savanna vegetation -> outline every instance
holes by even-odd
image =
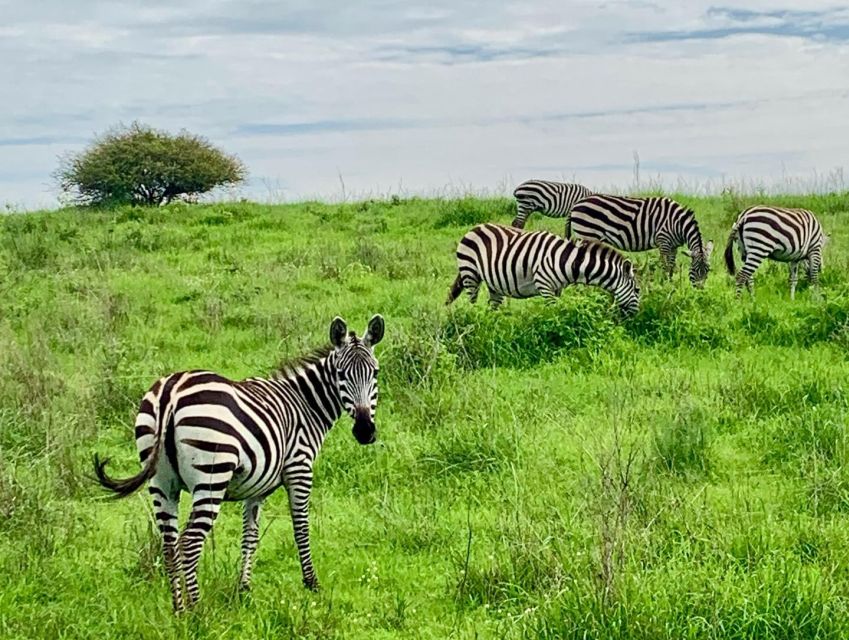
[[[65,198],[75,205],[108,205],[135,204],[153,206],[167,204],[176,199],[194,199],[216,188],[236,186],[247,177],[247,169],[237,157],[227,154],[202,137],[185,131],[174,135],[134,121],[130,126],[118,126],[97,137],[84,151],[64,155],[54,176]]]
[[[721,250],[737,212],[760,199],[729,195],[707,198],[675,196],[695,209],[707,238],[717,241],[712,274],[702,292],[689,287],[684,258],[672,282],[664,281],[656,253],[635,256],[643,292],[642,308],[630,321],[618,322],[609,297],[601,290],[573,287],[551,308],[540,299],[509,300],[497,314],[462,298],[447,310],[442,304],[455,274],[455,242],[473,223],[491,220],[510,222],[514,208],[508,199],[402,200],[272,206],[245,203],[59,211],[5,216],[0,224],[0,638],[820,638],[849,636],[849,225],[849,197],[835,195],[769,199],[815,210],[829,234],[820,296],[803,286],[790,302],[786,266],[767,263],[756,273],[756,300],[735,300],[732,281],[721,269]],[[93,452],[113,456],[116,475],[138,470],[132,426],[138,400],[154,379],[174,369],[211,368],[236,378],[272,372],[279,360],[325,342],[329,321],[338,313],[360,332],[375,311],[386,318],[386,339],[376,348],[382,370],[377,445],[357,445],[346,417],[331,432],[317,463],[312,509],[313,552],[322,592],[303,590],[284,491],[266,502],[251,595],[237,593],[241,505],[226,503],[201,561],[202,604],[188,615],[173,617],[148,495],[113,502],[89,479]],[[527,226],[562,232],[562,221],[534,216]]]

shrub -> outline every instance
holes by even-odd
[[[466,196],[457,199],[444,200],[439,207],[439,216],[434,223],[434,228],[442,228],[451,226],[470,227],[487,222],[503,222],[500,218],[505,219],[515,214],[515,205],[508,199],[483,199],[471,196]]]
[[[119,126],[96,138],[90,147],[78,154],[71,154],[63,159],[55,176],[63,193],[77,204],[140,204],[154,206],[166,204],[179,197],[193,197],[222,186],[236,185],[244,180],[247,172],[240,160],[221,151],[204,138],[184,131],[175,136],[136,122],[128,127]]]
[[[541,302],[512,300],[503,309],[493,313],[486,306],[486,302],[479,302],[477,308],[464,304],[458,304],[452,308],[443,328],[443,341],[448,352],[455,355],[460,366],[466,369],[485,368],[495,366],[526,368],[542,362],[549,362],[568,352],[573,364],[586,364],[619,333],[613,314],[609,312],[609,297],[605,292],[588,290],[572,287],[567,290],[556,304],[548,305]]]

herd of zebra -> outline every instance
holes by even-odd
[[[673,276],[678,248],[687,247],[685,253],[691,260],[689,278],[693,287],[702,287],[708,277],[713,241],[704,241],[693,211],[667,197],[626,197],[598,194],[581,185],[530,179],[514,190],[518,211],[511,227],[490,223],[476,226],[461,239],[457,249],[458,273],[448,297],[448,305],[465,289],[474,303],[482,283],[486,283],[492,308],[497,308],[505,297],[525,298],[538,295],[554,300],[567,285],[578,283],[597,286],[610,291],[623,315],[632,315],[639,307],[640,290],[632,264],[615,250],[637,252],[658,249],[667,274]],[[799,265],[805,262],[810,283],[816,287],[822,263],[822,248],[827,238],[814,214],[807,210],[758,205],[742,211],[731,229],[724,255],[729,274],[736,275],[736,292],[739,297],[744,286],[753,296],[753,274],[766,258],[789,263],[790,298],[795,296]],[[544,231],[526,232],[523,228],[530,214],[537,211],[551,217],[566,218],[565,238]],[[743,263],[738,273],[734,261],[734,243],[739,246]]]
[[[253,556],[257,546],[261,503],[281,485],[287,490],[304,585],[313,590],[319,588],[310,553],[308,508],[313,478],[313,465],[326,435],[344,411],[354,420],[352,434],[361,445],[375,442],[378,364],[373,348],[384,336],[384,318],[374,315],[361,338],[338,317],[330,324],[329,345],[284,365],[275,378],[234,381],[209,371],[183,371],[160,378],[144,395],[135,422],[135,438],[142,470],[133,477],[117,480],[106,473],[107,459],[93,458],[97,481],[119,497],[128,496],[147,483],[152,498],[175,612],[193,606],[199,597],[197,570],[201,550],[225,500],[243,501],[243,524],[241,588],[249,589]],[[690,282],[701,287],[708,276],[712,242],[704,242],[692,211],[665,197],[629,198],[593,194],[582,186],[530,180],[516,188],[517,214],[512,227],[482,223],[463,236],[457,248],[458,274],[448,299],[449,304],[465,289],[474,303],[482,284],[486,283],[493,308],[507,297],[558,296],[564,287],[575,282],[598,286],[610,291],[623,314],[635,313],[639,305],[640,291],[632,264],[616,250],[639,251],[659,248],[668,274],[672,275],[678,248],[686,244],[691,259]],[[810,211],[759,206],[744,210],[733,226],[724,255],[730,272],[734,272],[733,243],[739,244],[744,263],[737,277],[737,294],[745,286],[751,291],[752,274],[766,257],[790,263],[791,298],[795,289],[798,265],[806,261],[810,282],[816,283],[825,235]],[[528,232],[521,229],[532,211],[567,219],[566,238],[542,231]],[[178,532],[178,505],[183,490],[191,495],[191,512],[182,533]]]

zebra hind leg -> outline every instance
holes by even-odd
[[[512,226],[516,228],[523,229],[525,226],[528,216],[532,213],[532,209],[523,206],[521,202],[517,201],[517,212],[516,216],[512,222]]]
[[[481,287],[481,281],[479,278],[468,275],[463,275],[463,287],[467,293],[471,304],[475,304]]]
[[[155,516],[162,538],[163,555],[166,573],[169,581],[174,612],[178,613],[184,610],[182,587],[182,565],[178,542],[178,528],[179,488],[176,492],[170,488],[157,486],[154,479],[149,488],[153,501]]]
[[[199,588],[197,578],[197,569],[203,545],[220,511],[221,503],[225,495],[226,481],[196,485],[192,491],[192,510],[185,528],[180,537],[180,548],[186,587],[186,606],[190,608],[196,604],[199,598]]]
[[[247,500],[244,502],[243,519],[242,558],[242,566],[240,580],[240,589],[243,591],[249,591],[250,587],[252,564],[254,554],[258,545],[259,517],[261,502],[256,500]]]
[[[753,299],[754,297],[754,292],[753,279],[755,271],[758,269],[765,256],[751,252],[747,252],[745,256],[745,261],[736,278],[736,291],[739,299],[741,291],[744,285]]]

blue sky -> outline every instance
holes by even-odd
[[[523,179],[534,177],[580,181],[597,188],[626,189],[633,183],[633,155],[639,153],[643,183],[660,178],[669,186],[718,189],[724,182],[773,185],[841,183],[840,173],[849,163],[849,7],[813,0],[783,5],[761,0],[725,4],[699,1],[490,2],[433,0],[424,4],[368,0],[356,3],[243,0],[117,1],[0,0],[0,79],[5,99],[0,102],[0,204],[29,208],[57,203],[50,176],[59,154],[80,149],[94,134],[116,123],[140,120],[169,130],[189,129],[238,154],[249,167],[252,179],[240,194],[260,200],[331,199],[347,196],[454,193],[464,190],[506,192]]]

